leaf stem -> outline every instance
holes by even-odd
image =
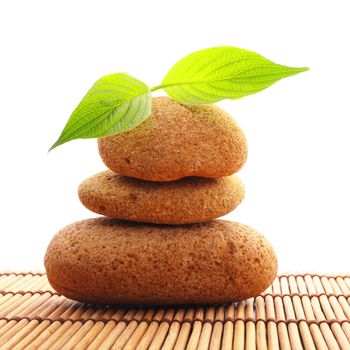
[[[163,85],[161,84],[156,86],[155,86],[151,88],[151,92],[162,89],[163,87]]]

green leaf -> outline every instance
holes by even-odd
[[[152,91],[163,88],[169,96],[179,103],[192,105],[196,104],[213,103],[225,99],[237,99],[261,91],[281,79],[307,70],[309,68],[294,68],[276,64],[260,55],[250,51],[238,48],[227,46],[222,46],[201,50],[193,53],[180,60],[172,67],[163,80],[161,85],[154,87]]]
[[[68,121],[59,138],[50,149],[51,150],[60,145],[74,139],[83,138],[93,138],[102,137],[119,133],[132,129],[141,123],[151,115],[151,95],[149,87],[142,82],[125,73],[118,73],[105,76],[98,80],[88,92],[74,111]]]

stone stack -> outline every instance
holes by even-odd
[[[183,106],[165,97],[153,98],[152,114],[145,122],[130,131],[98,140],[99,150],[102,159],[109,169],[85,180],[79,187],[79,196],[82,203],[89,209],[104,216],[74,223],[61,230],[50,243],[45,258],[45,265],[49,282],[58,292],[72,299],[87,302],[117,304],[187,304],[231,302],[258,295],[273,281],[277,271],[277,261],[272,247],[261,234],[246,225],[215,219],[234,210],[244,198],[244,185],[234,173],[243,166],[247,158],[247,144],[242,130],[227,113],[214,105],[192,106]]]

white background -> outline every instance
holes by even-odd
[[[350,143],[349,70],[350,54],[348,50],[350,24],[346,1],[202,1],[33,1],[2,1],[0,7],[0,167],[0,269],[41,269],[45,249],[51,238],[60,228],[74,221],[94,216],[81,205],[77,196],[77,187],[83,179],[105,168],[97,153],[96,140],[73,141],[47,154],[48,149],[58,136],[71,112],[94,81],[103,75],[116,72],[128,72],[151,85],[157,85],[172,64],[192,51],[217,45],[231,45],[253,50],[278,63],[294,66],[310,66],[311,71],[284,80],[261,93],[236,101],[224,101],[219,104],[232,114],[245,131],[249,145],[249,159],[240,175],[246,185],[246,198],[242,205],[227,218],[254,226],[272,242],[279,258],[280,271],[342,272],[349,272],[349,216],[350,180],[349,157]]]

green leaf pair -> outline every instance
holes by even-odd
[[[151,112],[151,91],[162,89],[173,99],[179,103],[189,105],[214,103],[224,99],[236,99],[259,92],[281,79],[308,70],[308,68],[295,68],[276,64],[256,53],[246,50],[228,46],[221,46],[202,50],[192,53],[176,63],[165,76],[161,84],[151,89],[144,83],[125,73],[118,73],[105,76],[98,80],[88,92],[78,106],[73,112],[59,138],[50,150],[62,144],[77,138],[96,138],[120,133],[134,128],[150,116]]]

